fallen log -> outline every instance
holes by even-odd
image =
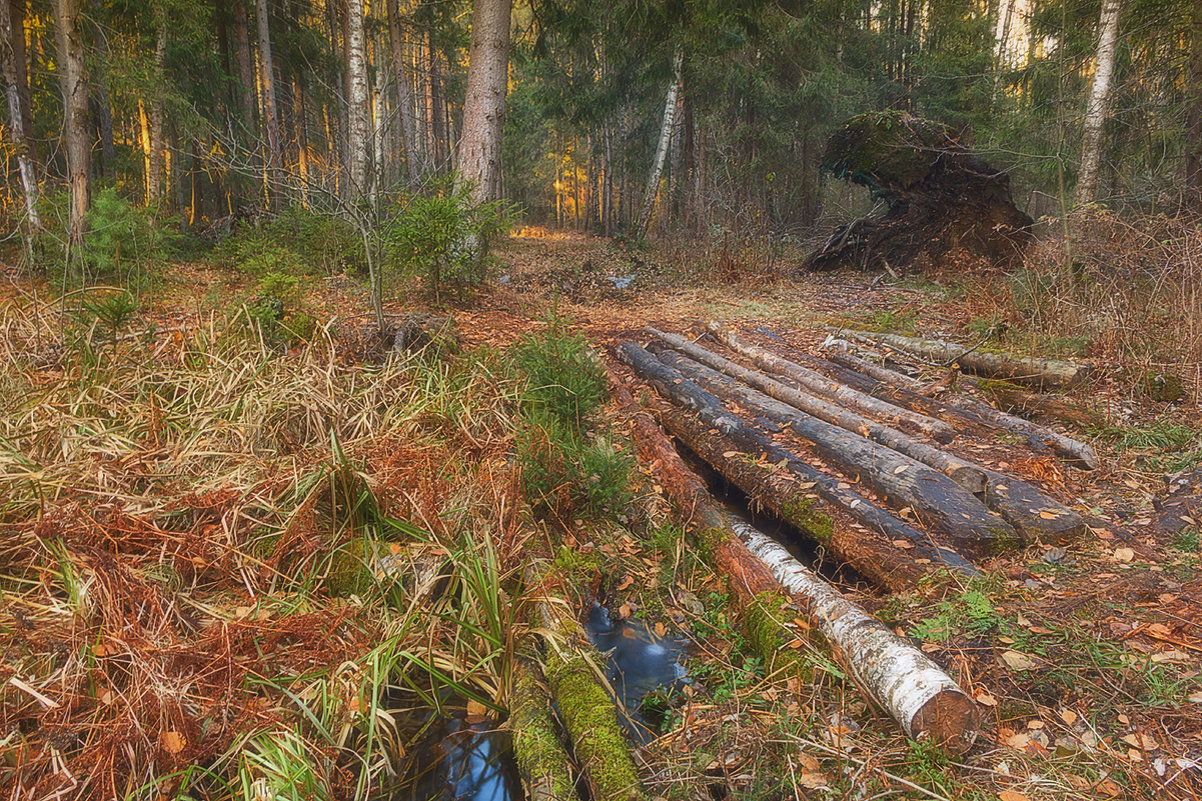
[[[1084,430],[1102,425],[1105,419],[1096,412],[1057,395],[1030,392],[1008,381],[996,380],[980,380],[971,383],[978,389],[992,398],[1000,410],[1040,422],[1058,422],[1070,425],[1080,430]]]
[[[559,738],[551,712],[550,692],[538,661],[530,653],[516,657],[514,664],[514,685],[510,707],[509,726],[513,733],[513,746],[515,759],[530,801],[578,801],[571,768],[571,761]]]
[[[946,403],[957,409],[964,411],[994,426],[1020,435],[1035,443],[1048,447],[1066,460],[1070,464],[1086,470],[1095,470],[1099,464],[1096,455],[1090,446],[1045,427],[999,410],[975,400],[964,398],[948,398]],[[829,354],[831,360],[839,365],[867,376],[883,385],[892,385],[914,392],[921,392],[926,388],[924,384],[910,377],[860,358],[841,350],[835,349]],[[905,399],[895,399],[904,404]]]
[[[880,343],[942,365],[958,364],[963,371],[977,375],[1004,379],[1045,388],[1071,388],[1083,382],[1089,373],[1087,367],[1062,361],[1032,357],[1022,357],[978,351],[951,342],[885,333],[874,333],[828,327],[830,331],[862,341]]]
[[[787,386],[759,372],[745,368],[682,337],[647,327],[649,332],[673,348],[692,358],[754,387],[767,395],[821,420],[866,438],[938,470],[972,493],[984,492],[986,479],[984,471],[965,460],[916,440],[901,432],[837,405]]]
[[[753,503],[765,508],[874,583],[893,591],[912,589],[919,580],[931,578],[931,563],[961,574],[976,575],[979,571],[954,550],[934,544],[928,535],[913,528],[850,489],[837,478],[811,467],[763,438],[725,408],[717,398],[693,384],[634,343],[626,343],[617,349],[618,356],[669,400],[675,392],[682,407],[698,412],[695,416],[671,404],[661,404],[655,409],[664,426],[702,459],[747,494]],[[823,512],[819,499],[845,512],[860,524],[847,524],[838,516]]]
[[[735,530],[753,553],[772,569],[773,574],[796,598],[806,616],[815,621],[840,663],[844,665],[862,691],[898,721],[907,735],[919,741],[928,740],[953,753],[964,753],[974,743],[981,718],[976,705],[948,674],[909,642],[893,633],[886,626],[840,594],[818,576],[799,562],[781,545],[748,525],[736,523]]]
[[[711,321],[705,326],[722,344],[763,368],[791,378],[812,392],[839,402],[844,406],[886,421],[908,426],[938,441],[949,441],[955,437],[954,429],[942,421],[899,407],[840,384],[823,375],[742,340],[721,323]]]
[[[998,515],[991,513],[978,498],[941,473],[903,454],[805,414],[672,351],[660,353],[661,360],[718,397],[733,400],[758,411],[774,421],[788,426],[799,436],[811,444],[828,460],[850,474],[858,475],[877,491],[899,505],[911,507],[921,521],[950,538],[956,548],[983,557],[1019,546],[1020,538],[1014,528]]]

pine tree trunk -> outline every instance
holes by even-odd
[[[410,188],[415,189],[419,184],[424,167],[417,145],[413,111],[413,95],[404,53],[404,44],[401,31],[398,4],[397,0],[387,0],[387,7],[390,47],[392,56],[396,98],[406,172]]]
[[[1121,0],[1103,0],[1099,25],[1099,39],[1095,71],[1086,109],[1081,156],[1081,165],[1073,200],[1075,207],[1094,202],[1101,157],[1103,135],[1115,58],[1118,30],[1121,13]]]
[[[1189,83],[1188,133],[1186,141],[1185,178],[1188,205],[1198,214],[1202,214],[1202,0],[1195,0],[1193,11]]]
[[[116,175],[114,128],[109,83],[109,57],[107,36],[101,35],[96,38],[95,46],[97,55],[97,61],[101,74],[93,88],[95,93],[97,109],[97,124],[101,146],[101,168],[103,176],[111,181]],[[101,0],[93,0],[92,8],[97,11],[102,5]]]
[[[85,76],[84,56],[79,23],[79,0],[56,0],[56,38],[59,77],[64,107],[64,125],[68,175],[71,199],[68,223],[68,248],[74,253],[82,244],[86,226],[86,215],[90,206],[91,176],[91,143],[88,102],[88,88]]]
[[[280,204],[279,187],[275,186],[282,163],[278,108],[274,82],[274,63],[272,55],[269,26],[268,5],[267,0],[256,0],[256,14],[259,40],[260,76],[263,92],[263,118],[267,136],[267,163],[265,171],[265,191],[272,210],[278,210]]]
[[[254,91],[255,79],[250,41],[247,10],[245,0],[233,0],[233,12],[235,25],[236,53],[239,76],[243,123],[249,137],[255,126],[255,108],[256,104]]]
[[[306,126],[306,115],[305,90],[302,75],[299,71],[292,76],[293,108],[293,114],[296,133],[296,141],[298,160],[297,164],[301,186],[302,203],[307,204],[307,199],[310,180],[309,175],[309,165],[308,142]]]
[[[429,94],[427,130],[430,140],[429,149],[434,170],[438,174],[444,174],[447,168],[447,145],[445,137],[442,79],[438,53],[434,46],[432,37],[428,34],[426,43],[428,63],[428,90]]]
[[[346,195],[350,200],[356,200],[368,194],[370,190],[369,152],[370,134],[368,104],[369,100],[364,28],[364,0],[347,0],[347,28],[346,53],[348,84],[347,112],[348,124],[347,154],[348,158],[349,180]]]
[[[478,204],[497,199],[499,192],[501,137],[506,108],[512,0],[474,0],[470,58],[464,108],[463,131],[458,150],[459,185],[472,185],[472,200]]]
[[[678,50],[674,58],[673,78],[668,90],[659,139],[642,206],[635,224],[635,239],[641,239],[646,235],[658,193],[659,184],[661,179],[674,126],[679,92],[681,84],[682,62],[682,53]]]
[[[20,53],[23,61],[24,45],[24,28],[15,26],[9,3],[5,0],[0,0],[0,63],[5,83],[5,91],[13,140],[21,181],[26,217],[23,235],[27,262],[32,265],[33,255],[33,236],[41,227],[37,206],[39,191],[36,167],[30,144],[30,132],[26,124],[27,113],[22,104],[21,79],[17,63],[18,48],[14,44],[17,39],[21,40]]]
[[[149,204],[154,204],[162,196],[163,178],[163,151],[164,101],[163,94],[164,70],[167,41],[167,28],[165,15],[161,9],[156,13],[156,43],[154,59],[154,77],[155,83],[152,99],[149,142],[147,185],[147,199]]]

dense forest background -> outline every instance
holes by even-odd
[[[825,188],[819,165],[827,135],[846,118],[862,111],[895,109],[946,122],[991,162],[1010,171],[1016,202],[1037,218],[1097,198],[1118,209],[1171,213],[1189,205],[1202,186],[1202,6],[1182,0],[833,0],[736,3],[720,0],[582,2],[477,0],[475,12],[500,11],[511,21],[508,97],[500,173],[479,199],[507,198],[526,220],[613,235],[679,231],[717,236],[762,233],[804,235],[824,213],[838,212],[844,196]],[[348,204],[374,203],[375,213],[403,195],[445,192],[460,165],[473,9],[466,0],[150,0],[5,0],[2,4],[7,107],[3,221],[7,230],[48,235],[35,259],[57,258],[71,224],[66,188],[74,175],[78,215],[102,197],[176,217],[180,231],[216,238],[234,222],[295,206],[346,213]]]

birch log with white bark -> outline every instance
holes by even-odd
[[[26,126],[27,113],[23,106],[16,50],[13,45],[15,35],[24,39],[24,31],[15,28],[8,0],[0,0],[0,64],[2,68],[13,143],[21,181],[25,212],[25,224],[23,228],[23,238],[27,262],[33,262],[33,235],[42,228],[38,210],[39,189],[35,162],[33,158],[29,131]]]
[[[857,605],[849,601],[797,560],[780,544],[745,523],[735,523],[734,528],[752,552],[766,564],[784,587],[794,594],[808,617],[812,619],[830,644],[836,656],[866,695],[889,712],[911,739],[931,741],[952,753],[966,752],[975,740],[980,724],[980,715],[975,703],[944,670],[910,643],[897,635]]]
[[[840,384],[817,372],[744,341],[726,326],[712,320],[705,326],[722,344],[747,358],[758,366],[793,379],[808,390],[869,416],[912,428],[939,441],[950,441],[955,435],[955,431],[946,423],[891,404]]]
[[[654,208],[674,127],[679,94],[681,86],[683,57],[681,52],[678,48],[673,61],[673,78],[668,90],[659,138],[643,201],[635,225],[635,238],[639,239],[646,235]]]
[[[1091,203],[1095,199],[1096,187],[1101,158],[1103,136],[1115,59],[1118,31],[1122,7],[1121,0],[1103,0],[1100,14],[1098,46],[1094,74],[1085,115],[1081,156],[1081,164],[1073,200],[1075,207]]]
[[[970,492],[976,493],[985,490],[986,478],[982,469],[954,455],[916,440],[903,433],[837,405],[787,386],[763,374],[746,368],[681,337],[648,326],[647,331],[680,352],[728,375],[734,377],[774,398],[821,420],[862,436],[934,468],[948,476]]]
[[[348,168],[348,199],[354,201],[369,195],[371,190],[371,173],[369,169],[371,132],[365,34],[364,27],[364,0],[347,0],[346,47],[348,89],[347,106],[348,133],[347,146]]]

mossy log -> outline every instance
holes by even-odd
[[[1057,395],[1030,392],[1008,381],[996,380],[979,380],[972,383],[981,391],[990,396],[1002,411],[1015,414],[1038,422],[1058,422],[1070,425],[1080,430],[1084,430],[1104,424],[1103,416],[1091,410]]]
[[[955,343],[889,333],[877,333],[831,328],[833,332],[861,341],[882,344],[941,365],[958,364],[962,371],[976,375],[1001,379],[1042,388],[1070,388],[1080,385],[1089,375],[1089,367],[1058,360],[1020,356],[974,350]]]
[[[911,507],[924,523],[949,538],[957,549],[981,556],[989,556],[1019,546],[1020,538],[1015,529],[997,514],[993,514],[971,493],[941,473],[903,454],[796,410],[673,351],[663,351],[659,359],[720,398],[731,399],[791,428],[799,437],[812,444],[822,456],[849,474],[860,476],[867,484],[899,505]]]
[[[749,526],[736,523],[736,530],[752,552],[771,568],[774,575],[791,592],[807,618],[814,621],[839,661],[848,671],[865,695],[885,709],[900,724],[907,735],[919,741],[930,741],[952,753],[964,753],[974,743],[980,724],[980,716],[976,705],[946,672],[908,641],[898,636],[860,607],[845,598],[817,575],[799,562],[780,544]]]
[[[529,801],[578,801],[570,759],[559,738],[557,727],[551,713],[550,691],[539,662],[529,656],[518,656],[514,664],[514,683],[510,708],[509,725],[513,733],[513,746],[516,763],[525,784]]]
[[[790,378],[812,392],[870,417],[907,427],[941,442],[952,441],[956,431],[946,423],[870,396],[834,381],[823,375],[740,339],[727,326],[711,320],[705,327],[719,342],[762,368]]]
[[[865,113],[849,120],[829,138],[820,167],[828,173],[866,187],[888,207],[883,216],[858,219],[835,230],[825,244],[803,262],[804,270],[823,270],[841,267],[899,270],[948,267],[963,269],[966,262],[1007,263],[1018,259],[1031,238],[1032,219],[1014,206],[1006,171],[993,168],[961,143],[949,127],[899,111]]]
[[[648,327],[648,331],[673,348],[706,365],[738,379],[772,397],[821,420],[871,440],[938,470],[969,491],[975,493],[985,491],[986,475],[979,467],[943,450],[925,444],[901,432],[837,405],[787,386],[762,373],[744,367],[681,337]]]
[[[934,544],[929,536],[903,522],[849,488],[836,477],[806,465],[790,453],[770,443],[724,407],[719,400],[655,358],[635,343],[625,343],[617,348],[618,356],[671,403],[658,405],[656,411],[666,429],[759,505],[790,525],[875,584],[896,592],[911,589],[921,580],[935,578],[932,567],[940,565],[958,573],[977,574],[978,570],[954,550]],[[848,523],[841,515],[825,511],[824,503],[843,511],[859,524]]]
[[[1063,458],[1071,465],[1087,470],[1095,470],[1098,465],[1097,456],[1089,445],[1068,437],[1056,431],[967,398],[948,398],[942,403],[991,425],[1024,437],[1034,444],[1049,448]],[[912,397],[933,401],[920,394],[928,389],[922,382],[838,349],[832,349],[829,354],[830,360],[871,382],[885,392],[891,385],[899,390],[891,399],[903,405],[913,402]]]

